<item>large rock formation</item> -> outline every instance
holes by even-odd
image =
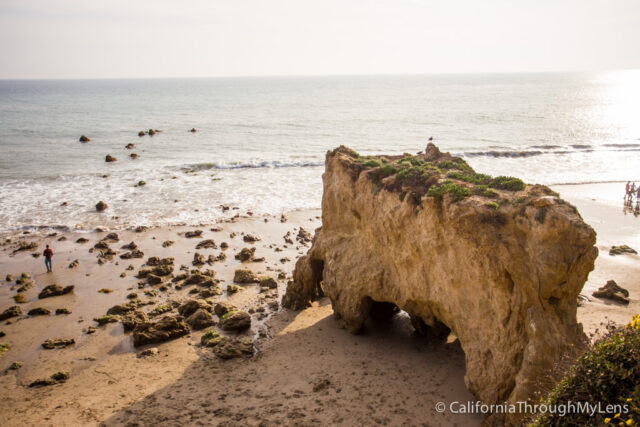
[[[515,178],[478,175],[461,159],[440,151],[430,143],[425,154],[381,157],[364,157],[343,146],[327,154],[322,205],[322,227],[317,230],[309,253],[299,259],[283,301],[286,308],[301,309],[317,296],[326,294],[331,300],[336,318],[351,332],[360,331],[368,317],[389,318],[400,309],[407,312],[418,332],[447,336],[450,331],[458,338],[466,356],[466,385],[477,397],[488,403],[523,401],[530,398],[536,387],[536,380],[557,362],[561,355],[582,348],[585,337],[576,319],[577,299],[598,254],[594,230],[583,221],[575,208],[562,200],[548,187],[527,185]]]

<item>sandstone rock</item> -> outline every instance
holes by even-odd
[[[139,131],[138,134],[139,137],[142,137],[146,135],[146,132],[144,131]]]
[[[155,135],[156,131],[153,129],[149,129],[148,131],[148,135],[152,136]]]
[[[243,239],[245,242],[252,243],[260,240],[261,239],[257,236],[251,234],[247,234],[243,236]]]
[[[226,302],[220,302],[215,305],[214,310],[215,314],[220,318],[225,314],[228,312],[232,311],[236,311],[237,309],[236,307]]]
[[[239,286],[233,284],[229,284],[227,287],[227,293],[230,294],[234,294],[238,292],[240,288],[239,287]]]
[[[8,370],[17,370],[21,368],[24,364],[23,362],[19,361],[14,361],[16,362],[12,362],[12,363],[8,368]]]
[[[102,212],[108,208],[108,206],[105,202],[101,201],[99,201],[95,206],[97,212]]]
[[[12,255],[22,251],[30,251],[36,249],[39,245],[35,242],[19,242],[16,248],[12,251]]]
[[[49,315],[51,314],[51,311],[49,309],[42,307],[38,307],[31,309],[27,314],[30,316]]]
[[[233,281],[237,283],[243,284],[254,283],[259,281],[255,273],[250,270],[246,269],[239,269],[234,271],[234,277]]]
[[[211,308],[207,302],[203,300],[196,300],[192,299],[188,300],[179,306],[178,309],[179,314],[184,317],[189,317],[198,310],[202,309],[210,312]]]
[[[68,268],[71,269],[75,268],[79,265],[79,261],[77,259],[75,260],[68,265]]]
[[[138,359],[139,358],[142,358],[156,355],[159,353],[159,349],[155,347],[151,347],[153,348],[146,349],[137,354]]]
[[[98,326],[102,326],[109,323],[116,323],[120,321],[120,317],[115,315],[107,315],[92,319],[100,325]]]
[[[251,325],[251,316],[247,313],[243,311],[229,311],[223,315],[220,319],[219,327],[226,331],[242,331],[248,329]]]
[[[123,326],[125,333],[133,330],[139,325],[145,324],[150,321],[147,316],[142,310],[134,310],[136,311],[131,311],[121,316],[121,322]]]
[[[17,317],[22,315],[22,311],[19,306],[12,306],[0,313],[0,321],[8,319],[13,317]]]
[[[545,186],[526,186],[516,179],[501,177],[495,179],[475,174],[463,160],[441,152],[431,143],[423,155],[376,158],[365,168],[367,161],[343,146],[327,154],[323,178],[322,227],[317,230],[310,251],[297,261],[293,281],[289,283],[282,305],[296,309],[303,308],[314,298],[325,294],[331,299],[335,317],[350,331],[359,332],[377,303],[390,303],[407,312],[416,324],[424,323],[426,329],[453,331],[466,355],[465,381],[469,390],[486,403],[525,401],[532,397],[538,380],[566,354],[573,354],[584,347],[585,337],[576,319],[577,299],[597,256],[595,233],[581,218],[573,206],[560,202],[541,208],[534,206],[532,200],[554,193]],[[487,207],[488,194],[472,180],[489,182],[506,202],[496,211]],[[506,415],[507,423],[516,423],[518,415]],[[538,220],[540,209],[546,210],[543,221]]]
[[[143,258],[145,253],[141,251],[136,249],[136,250],[131,251],[120,255],[121,260],[122,259],[126,259]]]
[[[76,240],[76,243],[80,244],[87,243],[89,240],[85,238],[80,238]]]
[[[193,231],[189,231],[185,233],[185,237],[190,238],[198,238],[202,237],[202,230],[197,230]]]
[[[154,274],[149,274],[147,277],[147,283],[150,285],[155,285],[160,284],[163,282],[163,278]]]
[[[621,255],[626,253],[631,254],[637,254],[637,251],[630,247],[626,245],[621,245],[619,246],[612,246],[609,252],[609,255]]]
[[[130,143],[126,145],[125,148],[128,149],[132,149],[134,148],[134,144],[132,143]]]
[[[107,242],[117,242],[119,241],[119,237],[117,233],[112,232],[112,233],[107,234],[101,241]]]
[[[39,294],[37,298],[42,299],[57,296],[63,295],[72,292],[75,287],[72,285],[64,287],[56,284],[46,286]]]
[[[194,128],[193,128],[188,131],[192,133],[194,133],[198,131]]]
[[[312,236],[308,231],[301,227],[300,228],[300,229],[295,239],[304,244],[308,243],[312,241]]]
[[[42,343],[42,347],[46,349],[64,348],[75,344],[75,340],[73,339],[49,339]]]
[[[212,347],[216,345],[221,341],[223,337],[217,332],[213,330],[208,331],[202,335],[201,340],[201,345],[203,346]]]
[[[110,248],[107,242],[103,241],[99,241],[94,245],[94,249],[105,250]]]
[[[273,278],[269,277],[261,277],[259,283],[261,287],[265,287],[271,289],[276,289],[277,287],[277,283]]]
[[[116,161],[116,157],[115,159],[114,157],[110,155],[106,155],[105,160],[105,162],[114,162]]]
[[[138,305],[138,303],[134,301],[127,302],[129,303],[115,305],[108,309],[107,311],[107,315],[122,315],[128,313],[137,309]]]
[[[214,241],[210,239],[207,239],[200,242],[196,245],[196,249],[217,249],[218,247]]]
[[[121,249],[130,250],[134,250],[138,248],[137,244],[133,241],[129,243],[122,246]]]
[[[174,241],[169,240],[162,242],[162,247],[165,248],[172,246],[174,243]]]
[[[192,263],[195,266],[204,265],[205,261],[205,259],[203,255],[199,253],[195,252],[194,255]]]
[[[217,340],[216,345],[213,347],[213,351],[216,356],[222,359],[230,359],[245,356],[249,356],[253,354],[254,350],[252,341],[246,338],[234,339],[226,337],[221,337],[221,339]]]
[[[239,260],[242,262],[248,261],[252,259],[255,253],[256,249],[255,247],[250,249],[249,248],[245,248],[241,249],[241,251],[235,255],[235,259]]]
[[[129,155],[131,159],[136,159],[138,156],[138,154],[134,153],[130,153],[130,155]],[[138,184],[138,186],[141,186],[146,184],[146,182],[144,181],[139,181]]]
[[[39,379],[33,382],[28,385],[29,388],[48,386],[66,382],[70,378],[70,374],[67,372],[57,372],[47,379]]]
[[[619,303],[625,305],[629,305],[629,291],[621,287],[613,280],[609,280],[605,285],[592,294],[595,297],[599,298],[608,299]]]
[[[143,232],[148,230],[148,227],[146,226],[140,225],[142,226],[138,226],[133,230],[138,233]]]
[[[56,315],[64,315],[71,314],[71,312],[69,309],[65,308],[57,308],[55,312]]]
[[[90,140],[87,136],[83,135],[81,135],[79,139],[79,141],[85,143],[90,141]]]
[[[143,345],[160,343],[189,334],[189,328],[182,316],[166,316],[156,322],[140,323],[133,331],[134,345],[137,347]]]
[[[194,330],[199,330],[215,324],[213,317],[209,312],[201,308],[198,309],[185,320]]]

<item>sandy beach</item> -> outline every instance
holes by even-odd
[[[108,232],[63,232],[47,237],[51,230],[34,233],[1,236],[0,273],[18,278],[22,272],[30,274],[35,285],[23,293],[27,302],[15,304],[15,283],[5,281],[0,288],[0,312],[16,304],[24,315],[0,322],[1,341],[11,347],[0,358],[0,412],[4,415],[3,425],[255,425],[438,425],[477,426],[483,421],[480,416],[436,412],[435,403],[476,400],[464,385],[465,356],[454,335],[444,343],[433,343],[415,335],[407,316],[397,315],[391,324],[367,323],[363,334],[353,335],[337,326],[328,298],[314,302],[313,306],[300,312],[277,308],[298,257],[306,252],[309,244],[294,240],[301,227],[312,233],[321,224],[319,209],[287,213],[287,223],[275,217],[253,217],[245,215],[232,222],[196,227],[151,228],[145,231],[118,231],[119,242],[110,244],[118,255],[127,251],[119,248],[134,240],[145,257],[126,261],[117,257],[99,266],[95,253],[88,252]],[[139,290],[136,274],[149,257],[175,257],[176,272],[183,263],[191,270],[195,251],[205,256],[226,253],[226,259],[201,268],[214,270],[224,293],[211,298],[212,302],[225,301],[252,313],[252,328],[242,335],[254,340],[255,356],[222,361],[199,343],[205,329],[165,343],[138,347],[120,323],[105,324],[89,335],[86,330],[113,305],[126,303],[128,293],[137,292],[141,301],[154,301],[142,308],[148,311],[163,303],[191,298],[190,287],[145,293],[155,287],[147,285]],[[639,219],[622,211],[620,184],[555,185],[562,198],[576,205],[585,221],[595,229],[600,253],[582,293],[586,298],[578,309],[578,318],[588,335],[597,334],[608,320],[621,324],[640,311],[639,255],[609,256],[610,246],[626,244],[636,249],[640,247]],[[275,278],[281,273],[276,292],[262,292],[257,284],[242,285],[237,293],[230,295],[226,292],[237,268],[248,268],[257,273]],[[630,291],[630,304],[625,306],[590,296],[609,279]],[[71,294],[38,300],[38,292],[52,283],[76,286]],[[71,374],[65,383],[39,388],[26,387],[35,380],[48,377],[61,370]],[[73,338],[75,345],[61,349],[46,350],[40,346],[46,339]],[[255,257],[265,257],[263,262],[240,262],[233,257],[243,248],[256,247]],[[46,273],[42,257],[34,258],[48,244],[54,249],[53,273]],[[228,243],[228,249],[194,249],[205,238]],[[37,242],[37,250],[13,253],[18,242]],[[26,313],[37,306],[51,310],[51,315],[29,317]],[[203,230],[202,238],[186,238],[185,231]],[[141,358],[140,351],[154,346],[159,353]],[[250,244],[242,239],[247,233],[262,239]],[[72,314],[53,314],[58,308],[67,308]],[[7,369],[15,362],[24,362],[18,370]],[[168,240],[176,242],[167,248],[161,244]],[[289,231],[293,244],[283,239]],[[89,239],[86,243],[75,243],[78,238]],[[79,264],[74,268],[68,267],[75,259]],[[105,287],[110,293],[97,292]]]

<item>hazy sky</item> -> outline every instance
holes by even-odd
[[[0,78],[79,78],[347,74],[598,70],[640,68],[640,0],[246,0],[0,0]]]

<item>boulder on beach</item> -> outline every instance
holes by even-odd
[[[204,265],[205,261],[205,259],[203,255],[199,253],[195,252],[194,255],[192,263],[195,267],[196,266]]]
[[[542,377],[550,372],[564,357],[572,357],[585,348],[587,339],[576,319],[577,300],[598,254],[595,232],[581,217],[575,207],[561,200],[553,190],[543,185],[528,185],[515,177],[494,177],[477,173],[461,158],[442,152],[430,142],[423,155],[362,156],[345,146],[327,152],[323,177],[322,227],[317,229],[310,250],[298,260],[283,301],[284,308],[299,309],[308,306],[312,300],[324,296],[330,298],[335,318],[342,326],[353,333],[361,331],[371,316],[388,322],[400,309],[408,314],[417,332],[444,339],[452,332],[464,350],[466,367],[465,383],[476,398],[488,404],[518,402],[533,398]],[[496,424],[519,425],[523,414],[494,414]]]
[[[172,257],[163,258],[155,257],[156,256],[148,258],[148,259],[146,263],[148,266],[158,266],[173,265],[174,263],[174,258]]]
[[[39,379],[32,382],[28,385],[29,388],[33,388],[40,387],[49,386],[66,382],[70,377],[69,372],[58,372],[45,379]]]
[[[215,321],[212,315],[207,311],[203,309],[198,309],[185,320],[194,330],[200,330],[215,324]]]
[[[97,212],[102,212],[108,208],[108,206],[105,202],[101,201],[99,201],[95,206]]]
[[[241,249],[241,251],[235,255],[235,259],[242,261],[240,262],[245,262],[251,260],[255,254],[256,248],[254,247],[250,249],[249,248],[245,248]]]
[[[206,311],[211,311],[211,307],[206,301],[202,300],[191,299],[185,302],[178,307],[178,312],[181,316],[188,317],[198,310],[202,309]]]
[[[202,237],[203,230],[195,230],[193,231],[188,231],[185,233],[185,237],[188,238],[198,238]]]
[[[106,155],[105,160],[105,162],[115,162],[116,160],[116,158],[110,155]]]
[[[612,246],[609,251],[609,255],[613,255],[632,254],[637,254],[637,251],[627,245],[620,245],[618,246]]]
[[[153,129],[149,129],[148,131],[148,135],[152,136],[155,135],[156,131]]]
[[[132,331],[139,325],[149,322],[149,319],[146,313],[141,310],[133,310],[135,311],[130,311],[120,316],[120,319],[123,326],[125,332],[129,332]]]
[[[193,128],[188,131],[192,133],[194,133],[198,131],[194,128]]]
[[[220,319],[219,327],[226,331],[243,331],[247,329],[251,326],[251,316],[247,313],[243,311],[235,310],[237,311],[230,311],[224,314]]]
[[[72,339],[48,339],[42,343],[42,347],[45,349],[50,349],[63,348],[74,345],[76,340]]]
[[[121,260],[122,259],[132,259],[143,258],[145,253],[137,249],[120,255]]]
[[[629,294],[628,290],[621,287],[613,280],[609,280],[607,283],[596,291],[592,293],[593,296],[599,298],[604,299],[608,299],[624,305],[629,305]]]
[[[136,159],[138,156],[138,154],[136,153],[132,153],[129,155],[131,159]],[[145,184],[140,184],[140,183],[144,183],[144,181],[140,181],[139,184],[137,185],[141,186],[139,185],[143,185]]]
[[[217,249],[217,245],[214,241],[210,239],[206,239],[206,240],[201,241],[196,245],[196,249]]]
[[[234,273],[234,277],[233,282],[241,284],[246,284],[258,282],[258,278],[256,274],[250,270],[246,269],[237,269]]]
[[[1,313],[0,314],[0,321],[8,319],[12,317],[18,317],[22,315],[22,311],[19,306],[11,306],[5,310]]]
[[[132,143],[130,143],[126,145],[125,148],[128,149],[132,149],[134,148],[134,144]]]
[[[243,240],[248,243],[253,243],[257,241],[260,241],[260,239],[258,236],[250,234],[247,234],[243,236]]]
[[[83,135],[81,135],[79,139],[79,141],[85,143],[90,141],[90,140],[87,136]]]
[[[168,315],[156,322],[148,322],[139,324],[133,331],[134,346],[138,347],[143,345],[160,343],[180,337],[189,334],[189,327],[184,321],[183,316],[174,316]]]
[[[30,310],[26,313],[30,316],[50,315],[51,313],[52,312],[48,309],[43,307],[37,307]]]
[[[253,355],[254,349],[252,341],[247,338],[237,338],[235,339],[227,337],[221,337],[221,339],[215,341],[215,346],[213,346],[213,353],[218,357],[225,360],[240,357]]]
[[[237,309],[236,307],[229,303],[225,302],[220,302],[215,305],[214,310],[215,314],[220,318],[225,314],[231,311],[236,311]]]
[[[139,137],[142,137],[146,135],[146,132],[144,131],[139,131],[138,134]]]
[[[69,293],[73,291],[74,287],[75,286],[71,285],[65,287],[55,284],[46,286],[39,294],[37,298],[41,299],[58,296],[63,295]]]

